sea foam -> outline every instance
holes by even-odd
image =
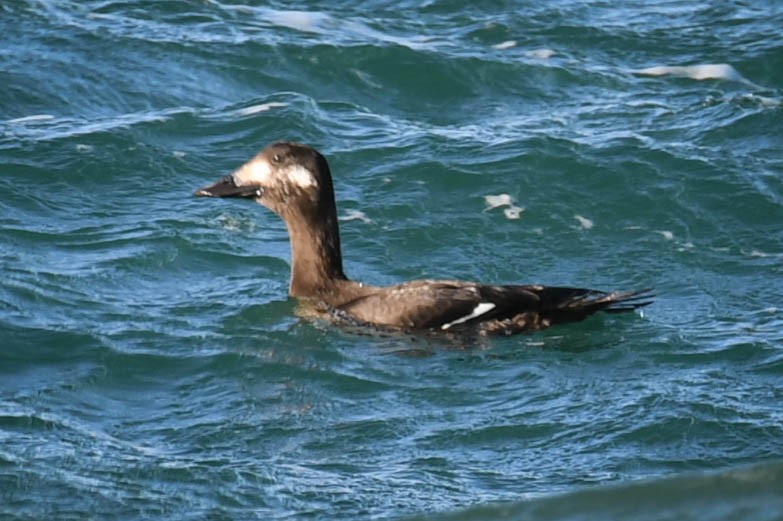
[[[516,206],[513,198],[509,194],[505,194],[489,195],[483,196],[486,204],[485,212],[496,208],[505,207],[503,211],[504,215],[507,219],[514,220],[519,219],[522,213],[525,209],[522,207]]]
[[[699,81],[708,80],[717,80],[734,81],[756,86],[740,74],[735,68],[728,64],[694,64],[696,65],[678,66],[657,66],[641,69],[633,70],[631,73],[642,76],[672,76],[688,78]]]

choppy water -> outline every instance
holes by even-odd
[[[783,515],[783,81],[783,12],[776,2],[494,2],[300,2],[253,6],[225,1],[10,1],[0,4],[0,513],[2,519],[390,519],[411,516],[457,519],[780,519]],[[641,315],[604,317],[538,334],[500,339],[465,350],[409,338],[361,336],[297,319],[287,298],[288,242],[281,221],[251,203],[192,199],[192,190],[224,174],[276,138],[306,141],[328,155],[335,176],[348,274],[378,284],[425,276],[615,288],[655,287],[659,299]]]

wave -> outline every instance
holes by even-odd
[[[770,521],[783,518],[783,461],[775,461],[754,466],[717,472],[690,474],[641,481],[629,484],[602,486],[523,500],[519,502],[478,508],[450,514],[409,518],[409,521],[483,521],[488,519],[554,521],[581,520],[610,521],[614,520],[657,521],[663,519],[675,519],[679,521]]]
[[[642,76],[674,76],[687,78],[699,81],[710,80],[719,80],[739,82],[757,89],[762,88],[741,75],[735,68],[728,64],[695,64],[697,65],[677,66],[655,66],[642,69],[632,70],[634,74]]]

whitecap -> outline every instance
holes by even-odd
[[[485,212],[501,207],[505,207],[503,211],[504,215],[507,219],[514,220],[519,219],[522,213],[526,209],[515,205],[515,200],[508,194],[498,194],[496,195],[485,195],[484,198],[486,205]]]
[[[745,101],[755,103],[762,107],[769,108],[775,108],[780,107],[783,103],[780,99],[777,99],[765,96],[755,94],[751,94],[742,95],[739,99]]]
[[[542,60],[546,60],[550,58],[556,54],[555,50],[544,48],[538,49],[530,50],[525,52],[525,56],[532,58],[540,59]]]
[[[509,49],[515,47],[518,43],[514,40],[508,40],[491,46],[495,49],[500,50],[502,50]]]
[[[246,116],[256,114],[262,112],[268,111],[274,108],[279,108],[288,106],[288,103],[282,102],[268,102],[247,107],[237,110],[235,114],[239,116]]]
[[[706,80],[721,80],[736,81],[748,84],[753,85],[750,81],[743,77],[735,68],[728,64],[695,64],[697,65],[679,66],[657,66],[631,71],[635,74],[645,76],[664,76],[668,75],[688,78],[699,81]]]
[[[285,11],[281,10],[267,9],[263,14],[272,24],[304,32],[323,32],[327,22],[331,20],[330,16],[324,13],[292,10]]]
[[[380,89],[384,88],[382,84],[373,80],[370,75],[362,71],[357,69],[352,68],[348,70],[357,77],[361,81],[370,87],[374,89]]]
[[[521,214],[525,209],[514,205],[504,209],[503,212],[505,217],[510,220],[515,220],[520,218]]]
[[[758,99],[761,105],[767,107],[780,107],[783,103],[781,100],[763,96],[757,96],[754,98]]]
[[[344,212],[344,214],[338,219],[344,222],[349,221],[358,220],[364,223],[368,224],[373,222],[365,213],[359,210],[353,209],[349,209]]]
[[[255,222],[244,218],[226,214],[221,214],[216,219],[218,226],[225,230],[235,232],[251,232],[255,230]]]
[[[55,115],[45,114],[39,114],[37,115],[32,115],[13,119],[5,121],[8,124],[20,124],[35,123],[49,121],[55,119]]]
[[[484,211],[489,211],[496,208],[504,206],[510,206],[514,204],[514,199],[508,194],[502,193],[504,194],[492,195],[485,195],[484,199],[487,206]]]
[[[660,234],[665,240],[673,240],[674,236],[673,232],[666,230],[656,230],[656,232]]]
[[[594,225],[594,221],[591,220],[578,214],[573,217],[578,221],[581,228],[587,230],[592,229]]]
[[[400,37],[377,30],[359,20],[343,18],[322,12],[297,10],[281,10],[264,7],[237,6],[226,8],[245,14],[250,14],[268,24],[314,34],[327,35],[332,42],[336,38],[343,38],[369,40],[376,40],[408,47],[412,49],[428,49],[446,41],[439,40],[427,35],[417,35],[409,37]]]

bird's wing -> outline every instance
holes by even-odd
[[[384,288],[339,306],[340,310],[344,311],[365,322],[381,325],[414,329],[425,328],[446,330],[462,324],[470,324],[494,318],[510,316],[516,310],[534,308],[538,299],[536,295],[525,290],[523,286],[483,286],[469,282],[420,280]]]
[[[650,303],[648,290],[611,293],[583,288],[555,287],[536,285],[481,285],[469,282],[420,280],[383,288],[341,305],[338,309],[364,322],[384,326],[415,329],[421,328],[447,330],[456,327],[494,323],[498,328],[541,329],[557,323],[578,321],[598,311],[619,312],[632,310]]]

